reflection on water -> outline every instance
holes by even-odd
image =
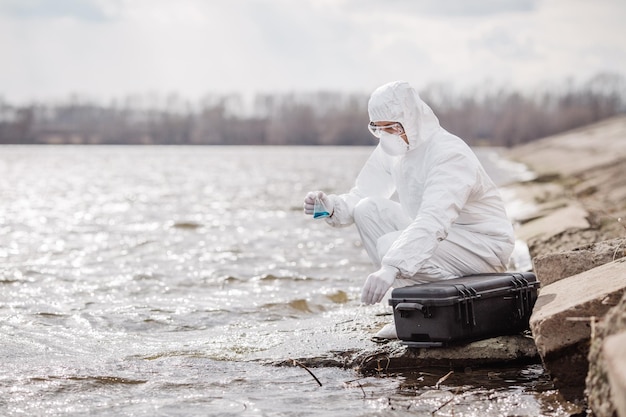
[[[324,386],[319,387],[301,367],[271,365],[288,360],[371,348],[370,335],[388,319],[383,306],[361,307],[358,300],[359,285],[372,268],[353,228],[333,229],[302,214],[302,199],[308,190],[347,191],[370,150],[364,148],[142,147],[0,147],[0,352],[3,361],[0,376],[0,412],[4,415],[377,415],[381,410],[397,415],[436,411],[443,415],[567,415],[562,408],[551,406],[550,391],[540,368],[532,367],[500,372],[478,382],[472,375],[456,373],[437,389],[426,373],[362,378],[356,371],[332,366],[313,370]]]

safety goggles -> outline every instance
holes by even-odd
[[[396,135],[400,135],[405,132],[403,127],[401,123],[397,122],[387,125],[378,126],[380,125],[374,125],[374,122],[370,122],[368,125],[369,130],[375,137],[380,138],[382,132],[386,132],[390,134]]]

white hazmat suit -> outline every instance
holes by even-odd
[[[401,139],[398,135],[393,140],[389,135],[381,137],[380,142],[391,141],[376,147],[363,167],[351,191],[342,195],[327,195],[320,191],[310,193],[305,200],[305,210],[309,199],[319,196],[333,215],[325,220],[331,225],[339,227],[355,223],[367,253],[379,269],[368,277],[363,288],[361,299],[366,305],[380,302],[391,286],[400,286],[451,278],[474,273],[504,271],[514,246],[514,232],[498,190],[466,143],[441,127],[437,118],[431,109],[407,82],[397,81],[382,86],[375,90],[368,103],[368,111],[371,122],[399,122],[404,129],[408,143],[391,143]]]

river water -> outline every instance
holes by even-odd
[[[0,415],[203,416],[300,416],[449,415],[496,416],[505,415],[552,416],[569,415],[539,364],[456,373],[437,385],[445,370],[417,370],[404,374],[363,376],[355,369],[331,365],[308,370],[291,361],[368,348],[371,334],[385,322],[384,306],[364,307],[358,301],[360,285],[372,268],[353,228],[335,229],[302,214],[302,199],[308,190],[347,191],[371,149],[363,147],[192,147],[0,146]],[[499,185],[518,178],[522,170],[499,159],[493,150],[476,151]]]

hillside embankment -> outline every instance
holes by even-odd
[[[626,117],[618,117],[511,149],[506,154],[507,158],[526,164],[536,175],[536,179],[511,186],[516,196],[534,208],[517,220],[516,236],[528,244],[534,271],[542,285],[530,324],[537,349],[556,386],[567,399],[586,403],[596,416],[626,416],[626,350],[618,342],[626,339]]]
[[[518,219],[517,237],[527,241],[532,258],[544,254],[574,249],[582,245],[626,236],[626,117],[611,119],[579,129],[526,144],[507,151],[506,157],[525,164],[537,175],[534,180],[512,186],[518,197],[535,205],[535,209],[523,218]]]

